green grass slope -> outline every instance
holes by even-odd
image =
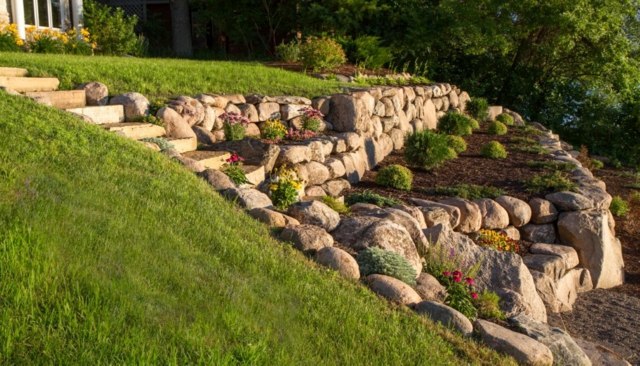
[[[341,86],[338,82],[321,80],[301,74],[264,66],[258,63],[219,61],[200,61],[177,59],[58,55],[0,52],[0,66],[27,68],[32,76],[55,76],[61,80],[61,89],[73,89],[77,84],[89,81],[100,81],[107,85],[112,95],[135,91],[141,93],[150,98],[184,95],[195,95],[199,93],[237,93],[248,94],[257,90],[266,95],[292,95],[312,97],[339,92]]]
[[[0,364],[227,364],[304,365],[333,364],[426,365],[511,362],[468,340],[464,340],[404,310],[394,309],[357,283],[350,282],[312,264],[295,251],[271,239],[267,228],[256,222],[212,191],[205,183],[165,157],[56,110],[36,105],[29,100],[0,93],[0,354]]]

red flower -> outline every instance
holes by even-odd
[[[448,271],[444,271],[443,274],[445,277],[449,277],[451,276],[451,272]]]
[[[476,292],[472,292],[471,295],[472,299],[478,299],[478,294]]]
[[[465,280],[468,285],[474,285],[475,283],[474,279],[470,277],[467,277]]]

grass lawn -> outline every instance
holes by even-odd
[[[169,59],[95,56],[57,55],[0,52],[0,66],[27,68],[32,76],[55,76],[61,80],[61,89],[72,89],[77,84],[90,81],[100,81],[107,85],[112,95],[135,91],[141,93],[150,98],[163,98],[180,95],[195,95],[199,93],[261,93],[267,95],[292,95],[312,97],[339,92],[341,84],[335,81],[326,81],[306,76],[302,74],[264,66],[258,63],[222,61],[200,61]]]
[[[270,238],[268,228],[256,222],[212,191],[204,182],[164,156],[63,113],[20,98],[0,94],[0,139],[0,364],[229,364],[302,365],[337,364],[420,365],[509,364],[513,361],[451,333],[403,309],[393,308],[360,285],[346,280],[307,261],[301,254]],[[24,59],[47,60],[29,54]]]

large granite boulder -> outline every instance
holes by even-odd
[[[484,320],[478,319],[474,325],[483,342],[489,347],[512,356],[519,364],[535,366],[552,365],[554,360],[553,355],[550,349],[542,343],[522,334],[510,330],[493,323]]]
[[[289,207],[288,212],[289,215],[295,218],[304,224],[316,225],[330,232],[336,228],[340,222],[340,216],[338,213],[322,202],[313,200],[314,201],[304,201],[295,203]]]

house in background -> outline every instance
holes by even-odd
[[[0,22],[16,23],[19,35],[22,39],[26,37],[26,27],[31,26],[35,26],[41,28],[66,29],[71,27],[78,28],[82,26],[82,0],[0,0]]]

